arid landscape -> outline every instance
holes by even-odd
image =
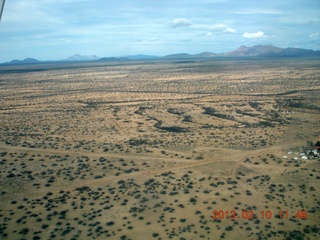
[[[208,60],[181,60],[69,63],[47,63],[24,65],[0,65],[0,239],[181,239],[320,239],[320,158],[305,155],[306,150],[320,140],[320,62],[318,58],[310,59],[282,58],[268,59],[248,58],[238,59],[219,58]]]

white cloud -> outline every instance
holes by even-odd
[[[309,37],[313,39],[319,39],[320,37],[320,33],[318,32],[310,34],[310,36]]]
[[[242,34],[242,37],[247,38],[260,38],[264,36],[264,32],[258,31],[259,32],[252,33],[244,32],[246,33]]]
[[[208,37],[210,37],[214,35],[210,32],[209,32],[205,35]]]
[[[228,27],[224,24],[216,24],[212,26],[209,28],[211,31],[222,31]]]
[[[175,28],[180,27],[185,27],[190,26],[193,24],[190,21],[184,18],[177,18],[175,19],[170,22],[171,26]]]
[[[229,27],[225,29],[224,28],[223,32],[232,33],[236,33],[236,30],[232,28]]]
[[[222,24],[216,24],[210,27],[209,28],[210,31],[215,32],[219,32],[232,33],[236,33],[236,30],[232,28],[227,26],[228,25]]]

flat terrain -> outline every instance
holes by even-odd
[[[302,159],[307,142],[320,140],[320,59],[222,59],[209,61],[188,61],[71,63],[0,66],[0,239],[216,239],[320,239],[320,159]]]

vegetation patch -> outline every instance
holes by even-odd
[[[219,118],[230,120],[233,120],[234,122],[235,118],[233,116],[225,114],[219,112],[215,109],[211,107],[203,107],[204,111],[203,114],[204,114],[212,116]]]

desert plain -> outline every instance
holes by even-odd
[[[1,65],[0,71],[0,239],[187,239],[320,239],[320,158],[303,159],[306,148],[320,140],[320,59],[268,59],[246,58],[240,59],[181,60],[110,62],[48,63],[25,65]]]

